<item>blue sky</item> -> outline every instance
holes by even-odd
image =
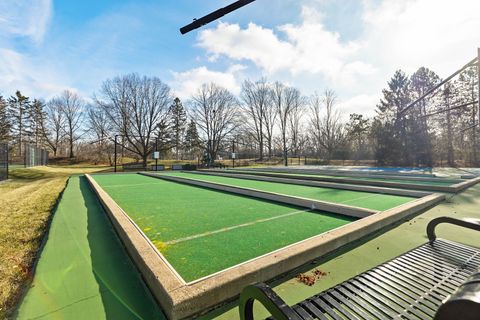
[[[48,99],[66,89],[75,90],[87,98],[92,97],[104,80],[117,75],[131,72],[160,77],[183,99],[187,99],[196,88],[205,82],[216,82],[237,94],[244,79],[266,77],[270,80],[279,80],[300,88],[307,95],[330,88],[338,92],[339,108],[346,113],[354,112],[371,114],[389,77],[399,68],[411,73],[424,64],[444,77],[472,58],[480,44],[478,33],[471,31],[480,29],[480,2],[467,0],[447,1],[425,0],[295,0],[259,0],[199,30],[182,36],[177,29],[194,19],[234,1],[192,0],[163,1],[159,0],[116,1],[112,0],[57,1],[53,0],[1,0],[0,5],[0,94],[9,95],[19,88],[27,95]]]

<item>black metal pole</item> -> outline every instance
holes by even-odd
[[[115,135],[114,142],[114,172],[117,172],[117,141],[118,135]]]
[[[211,139],[209,139],[207,145],[207,167],[210,168],[211,166],[211,159],[210,159],[212,143]]]
[[[236,158],[235,151],[235,140],[233,140],[232,143],[232,154],[233,168],[235,168],[235,156]]]
[[[155,171],[159,170],[158,169],[158,155],[154,153],[155,157]],[[158,136],[155,141],[155,152],[158,152]]]
[[[476,57],[473,59],[468,63],[460,69],[455,72],[445,79],[426,92],[424,94],[408,105],[402,110],[398,113],[402,114],[404,113],[423,99],[434,91],[436,90],[449,81],[464,70],[474,65],[478,58],[479,57]]]
[[[240,8],[256,0],[239,0],[227,6],[217,10],[201,18],[195,20],[191,23],[181,28],[180,29],[181,34],[184,34],[201,27],[204,25],[216,20],[227,14]]]

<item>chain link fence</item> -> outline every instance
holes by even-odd
[[[8,152],[8,144],[6,143],[1,143],[0,141],[0,181],[8,179],[8,159],[9,161]]]
[[[48,160],[49,152],[44,149],[37,147],[33,146],[35,145],[26,144],[25,147],[25,167],[43,166],[48,165]]]

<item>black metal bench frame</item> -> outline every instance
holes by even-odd
[[[354,277],[334,287],[307,299],[291,307],[282,300],[268,285],[261,283],[246,287],[240,296],[239,311],[241,320],[254,320],[253,305],[256,299],[271,313],[273,319],[282,320],[321,319],[470,319],[480,319],[480,274],[478,270],[480,263],[480,249],[442,239],[436,239],[435,228],[440,224],[446,223],[480,231],[480,223],[471,219],[459,219],[448,217],[441,217],[432,220],[427,226],[428,242],[398,257]]]

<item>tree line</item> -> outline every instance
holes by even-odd
[[[422,67],[410,76],[398,69],[387,83],[373,117],[362,116],[362,109],[347,118],[340,113],[336,93],[329,89],[306,96],[299,89],[280,82],[269,82],[265,77],[255,81],[247,80],[243,82],[240,95],[236,96],[218,84],[212,83],[201,85],[193,95],[182,100],[174,95],[170,87],[158,78],[129,74],[107,79],[93,97],[86,99],[68,89],[47,101],[25,96],[19,91],[7,98],[0,96],[0,140],[9,141],[15,156],[21,157],[24,144],[28,143],[49,149],[53,157],[80,158],[97,162],[112,162],[114,140],[123,153],[146,164],[153,151],[159,151],[164,159],[199,159],[210,164],[234,150],[238,153],[257,161],[262,161],[277,158],[287,165],[289,157],[306,157],[319,159],[325,163],[334,160],[374,160],[380,165],[423,166],[446,164],[478,165],[478,98],[478,72],[476,67],[471,67],[411,108],[406,107],[442,80],[430,69]]]

